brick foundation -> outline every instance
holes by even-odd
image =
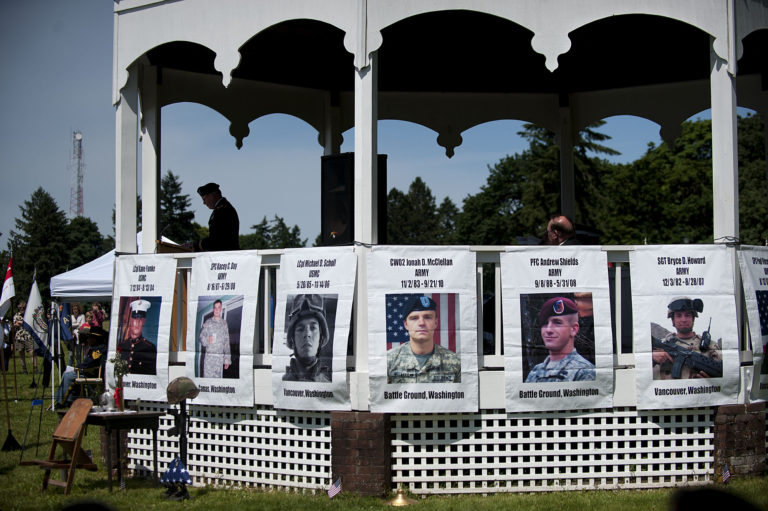
[[[391,483],[391,443],[390,420],[388,415],[365,412],[331,412],[332,443],[332,477],[334,482],[341,475],[343,491],[363,495],[383,495],[389,492]]]
[[[732,476],[739,475],[762,475],[766,469],[765,461],[766,457],[765,434],[766,429],[765,402],[759,402],[746,405],[730,405],[718,407],[715,418],[714,458],[715,476],[717,481],[721,481],[723,464],[727,463]]]

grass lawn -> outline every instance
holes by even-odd
[[[77,471],[71,495],[64,497],[62,488],[50,487],[43,493],[41,489],[43,471],[36,467],[19,466],[21,451],[0,451],[0,511],[23,510],[58,510],[69,504],[88,500],[101,502],[116,510],[157,510],[172,509],[226,511],[254,509],[294,511],[307,510],[316,511],[331,510],[391,509],[384,498],[360,497],[343,492],[331,500],[322,491],[314,495],[262,490],[201,487],[190,488],[191,499],[183,502],[167,501],[164,496],[164,488],[144,479],[126,479],[126,490],[108,491],[106,474],[100,456],[99,429],[90,427],[85,436],[84,449],[92,451],[99,468],[97,472]],[[512,493],[483,496],[431,496],[420,498],[409,508],[427,511],[471,510],[475,511],[508,509],[531,511],[546,510],[579,511],[604,510],[608,511],[667,510],[674,488],[661,490],[581,491],[522,494]],[[58,414],[45,411],[50,403],[50,389],[42,407],[31,405],[32,398],[41,394],[39,390],[28,388],[33,375],[13,374],[13,364],[6,378],[11,427],[8,433],[5,394],[0,394],[2,421],[0,441],[4,442],[11,436],[25,446],[23,459],[41,459],[47,456],[52,434],[58,420]],[[720,484],[711,486],[736,495],[760,509],[768,511],[768,477],[746,478],[734,476],[727,486]],[[720,511],[738,511],[716,506],[713,501],[708,507]]]

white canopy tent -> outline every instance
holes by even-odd
[[[51,296],[62,301],[84,301],[103,300],[112,296],[115,250],[111,251],[79,267],[51,278],[50,285]]]
[[[112,295],[113,289],[114,273],[115,249],[101,256],[70,271],[52,277],[50,283],[51,296],[63,302],[72,301],[91,301],[109,299]],[[141,248],[141,231],[137,235],[137,243]],[[167,238],[162,237],[164,243],[176,244]]]

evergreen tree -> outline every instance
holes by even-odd
[[[300,229],[296,224],[291,228],[288,227],[283,218],[275,215],[272,221],[267,221],[266,215],[259,224],[251,226],[252,233],[246,234],[239,237],[241,249],[265,249],[294,248],[306,246],[306,239],[302,240],[301,237]]]
[[[407,194],[395,188],[390,189],[387,200],[387,242],[392,244],[407,245],[431,245],[451,243],[455,234],[455,222],[458,211],[454,203],[449,198],[445,199],[437,209],[435,198],[430,189],[420,177],[416,177],[410,186]]]
[[[182,183],[177,176],[169,169],[161,180],[160,195],[160,209],[159,228],[161,233],[168,238],[178,243],[197,241],[197,234],[194,224],[194,212],[187,210],[192,205],[188,194],[181,194],[182,188]]]
[[[70,220],[67,226],[67,236],[68,252],[67,265],[68,269],[73,269],[102,255],[109,250],[104,250],[104,240],[99,232],[97,224],[88,218],[79,216]]]
[[[12,249],[14,260],[14,282],[19,296],[26,297],[31,285],[34,271],[37,271],[36,278],[41,294],[44,298],[49,298],[49,283],[51,277],[66,270],[70,245],[67,239],[67,223],[65,214],[58,206],[53,197],[40,186],[20,207],[21,217],[15,219],[15,230],[11,231],[9,245]]]

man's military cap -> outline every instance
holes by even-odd
[[[203,196],[214,192],[219,191],[219,185],[211,182],[201,186],[197,189],[198,194],[202,197]]]
[[[410,302],[404,307],[403,312],[406,318],[411,312],[416,311],[435,311],[437,307],[436,303],[429,297],[422,295],[416,295],[411,298]]]
[[[95,342],[106,343],[108,334],[102,327],[96,326],[91,326],[87,333],[87,341],[91,342],[91,341]]]
[[[542,306],[538,315],[539,324],[544,325],[551,316],[564,316],[578,313],[578,309],[574,301],[568,298],[562,297],[553,297],[546,301]]]
[[[130,305],[131,313],[131,317],[146,317],[147,310],[151,307],[151,303],[142,299],[133,301]]]

